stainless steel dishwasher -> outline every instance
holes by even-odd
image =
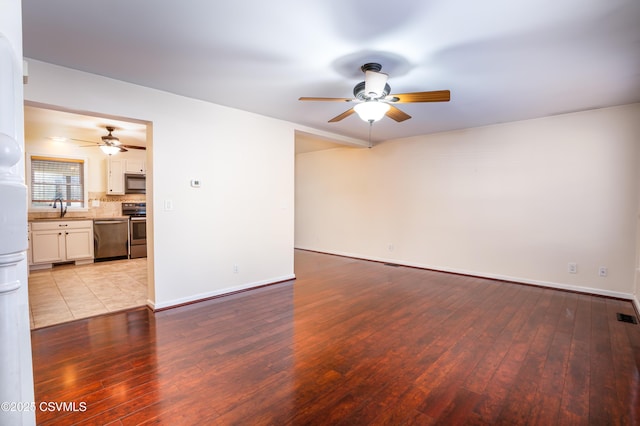
[[[110,260],[120,258],[128,258],[129,218],[106,218],[104,219],[94,219],[94,256],[96,261],[105,260]]]

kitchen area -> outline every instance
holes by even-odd
[[[143,134],[146,142],[146,125],[75,114],[68,112],[25,106],[25,166],[31,201],[28,216],[29,305],[32,329],[147,305],[146,146],[135,139],[134,132]],[[105,126],[119,131],[105,136]],[[107,154],[106,146],[118,147]],[[51,123],[66,123],[61,128]],[[78,127],[83,133],[78,133],[72,133]]]

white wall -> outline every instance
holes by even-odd
[[[152,226],[150,276],[154,284],[150,303],[156,307],[164,307],[234,290],[293,277],[294,128],[292,124],[200,101],[36,61],[29,60],[29,83],[25,88],[25,100],[69,109],[143,120],[152,123],[153,142],[148,152],[148,178],[152,179],[152,190],[148,197],[149,220]],[[190,188],[190,181],[193,177],[202,181],[200,189]],[[172,200],[173,210],[165,211],[164,200]],[[234,274],[234,265],[238,265],[238,272]]]
[[[296,158],[296,247],[417,266],[575,289],[586,289],[607,295],[630,297],[636,291],[634,287],[639,168],[640,104],[597,110],[385,142],[371,149],[338,149],[301,154]],[[578,263],[578,274],[567,274],[567,262]],[[597,276],[599,266],[607,266],[610,274],[605,278]]]
[[[633,295],[638,209],[638,145],[640,106],[632,105],[381,143],[373,149],[346,148],[298,155],[296,163],[296,246],[305,248],[434,268],[574,288],[594,289],[606,295]],[[152,268],[156,307],[162,307],[293,276],[294,133],[298,125],[36,61],[29,60],[30,80],[25,89],[25,100],[67,108],[152,122],[153,143],[148,152],[152,190],[148,196],[150,205]],[[569,261],[579,263],[579,273],[571,276],[565,272]],[[608,266],[608,278],[597,277],[598,266]],[[203,181],[198,190],[188,185],[193,177]],[[173,210],[164,211],[164,200],[172,200]]]

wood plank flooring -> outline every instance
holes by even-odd
[[[627,425],[640,424],[640,326],[616,321],[617,311],[636,316],[630,302],[476,278],[395,266],[296,250],[295,265],[297,280],[156,313],[141,309],[82,320],[32,331],[36,401],[86,403],[86,411],[37,411],[37,424],[126,425],[148,424],[213,425],[425,425],[436,424]]]

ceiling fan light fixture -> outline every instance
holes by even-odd
[[[120,148],[116,146],[110,145],[100,145],[100,148],[105,154],[110,155],[114,155],[120,152]]]
[[[370,123],[375,122],[383,118],[385,114],[389,111],[390,105],[386,103],[382,102],[374,101],[366,101],[358,104],[354,106],[354,109],[358,115],[362,120]]]

